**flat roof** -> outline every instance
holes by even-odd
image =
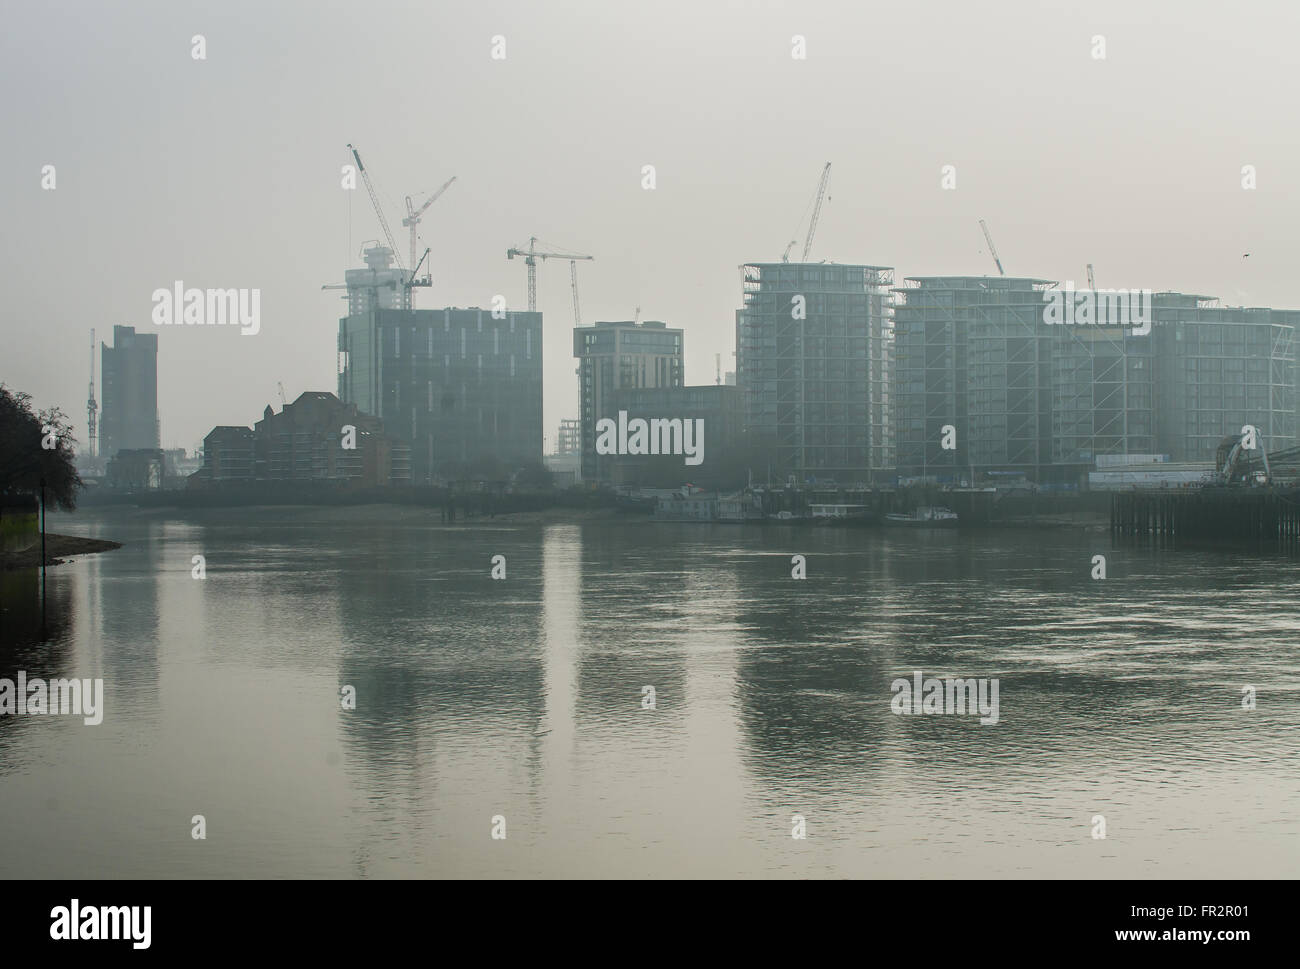
[[[832,266],[840,268],[882,271],[891,271],[896,268],[891,266],[848,263],[842,263],[824,260],[816,262],[748,262],[741,264],[745,268],[752,267],[762,269],[771,268],[814,267]]]
[[[1013,282],[1022,282],[1052,284],[1058,280],[1033,277],[1021,277],[994,275],[940,275],[938,276],[910,276],[904,277],[906,281],[927,282],[954,280],[980,282],[990,280]]]

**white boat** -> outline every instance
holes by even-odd
[[[890,513],[884,516],[885,525],[936,528],[955,528],[958,523],[958,515],[946,507],[938,506],[923,506],[917,508],[912,514]]]

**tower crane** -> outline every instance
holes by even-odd
[[[571,252],[538,250],[535,245],[540,241],[535,237],[530,237],[528,249],[511,248],[507,250],[507,258],[512,259],[516,256],[523,256],[527,267],[528,293],[527,305],[530,312],[536,311],[536,261],[551,258],[568,259],[571,263],[580,260],[592,261],[595,257]],[[576,280],[576,267],[572,272]]]
[[[801,262],[807,262],[819,217],[820,211],[827,187],[831,167],[831,163],[827,162],[823,169],[804,247]]]
[[[1094,275],[1093,264],[1089,263],[1087,266],[1087,277],[1089,289],[1095,291],[1096,288]]]
[[[95,458],[97,451],[96,445],[97,439],[97,418],[98,406],[95,396],[94,374],[95,370],[95,331],[92,327],[91,333],[90,354],[90,376],[87,405],[88,415],[88,447],[90,456]]]
[[[359,156],[359,152],[349,143],[347,147],[353,154],[358,170],[361,175],[384,233],[384,237],[393,253],[394,260],[398,268],[405,271],[400,258],[400,254],[369,174],[365,168]]]
[[[1000,275],[1005,276],[1005,272],[1001,263],[990,232],[985,221],[980,218],[979,223],[988,244],[991,254],[994,259]]]
[[[410,262],[413,266],[416,262],[417,246],[417,229],[424,212],[437,200],[456,179],[456,175],[448,180],[422,204],[418,210],[415,207],[411,196],[405,196],[407,215],[402,221],[402,226],[410,228],[409,248]]]
[[[577,279],[576,260],[570,260],[571,281],[574,311],[574,323],[575,327],[581,325],[578,286]]]
[[[355,289],[366,290],[371,293],[372,305],[379,306],[378,290],[384,288],[396,290],[399,284],[408,292],[414,287],[425,287],[431,284],[429,276],[417,279],[416,275],[430,253],[430,249],[426,248],[417,265],[410,273],[409,277],[399,280],[388,280],[381,282],[376,278],[376,273],[371,270],[371,280],[369,284],[358,283],[348,284],[328,284],[320,286],[322,290],[351,290]],[[367,251],[363,243],[363,252]],[[379,240],[374,240],[377,245]]]

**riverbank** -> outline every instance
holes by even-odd
[[[120,542],[64,535],[46,534],[46,566],[63,564],[66,560],[60,556],[71,556],[96,553],[113,550],[122,547]],[[0,571],[15,569],[35,568],[41,565],[41,549],[39,541],[34,547],[20,551],[3,553],[0,557]]]

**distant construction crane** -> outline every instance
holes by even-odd
[[[530,312],[536,311],[536,261],[540,259],[557,258],[569,260],[571,263],[580,260],[593,261],[593,256],[571,252],[538,250],[535,246],[540,240],[535,237],[530,237],[528,249],[511,248],[507,250],[507,258],[512,259],[516,256],[523,256],[527,270],[527,305]],[[573,271],[573,277],[576,281],[576,267]],[[575,294],[575,312],[577,307]]]
[[[576,264],[576,260],[570,260],[571,281],[574,311],[574,323],[575,327],[581,325],[580,308]]]
[[[391,231],[369,173],[365,168],[359,156],[359,153],[350,142],[347,147],[353,154],[358,170],[361,175],[368,192],[388,245],[393,252],[394,259],[399,269],[406,270],[400,259],[400,254]]]
[[[802,255],[801,262],[807,262],[819,218],[820,211],[827,187],[831,167],[831,163],[827,162],[823,169],[818,188],[815,202]]]
[[[458,178],[454,176],[448,180],[428,198],[418,210],[414,206],[413,199],[409,195],[405,197],[405,203],[408,215],[402,220],[402,225],[410,229],[409,247],[410,263],[415,266],[417,250],[417,232],[419,224],[424,213],[446,190]]]
[[[369,173],[365,168],[355,147],[350,142],[347,147],[352,153],[359,172],[366,187],[389,249],[392,251],[393,259],[399,271],[404,275],[407,271],[400,258],[400,254]],[[418,287],[428,287],[432,285],[431,277],[427,275],[419,279],[412,270],[410,277],[402,282],[410,306],[414,304],[412,289]],[[413,225],[412,230],[412,242],[416,231]],[[412,246],[412,262],[414,262],[414,246]],[[444,185],[439,194],[447,187]]]
[[[979,224],[982,230],[1000,275],[1005,276],[1005,272],[1001,263],[990,232],[985,221],[986,220],[980,219]]]
[[[797,240],[791,240],[788,244],[782,256],[782,263],[789,263],[789,254],[792,248],[797,244]]]
[[[400,275],[404,277],[397,280],[391,279],[380,281],[377,272],[371,269],[369,283],[356,282],[352,283],[322,285],[321,290],[348,290],[350,295],[353,290],[363,290],[371,293],[371,308],[380,307],[379,289],[391,289],[396,292],[399,285],[407,292],[408,307],[413,305],[411,289],[415,287],[430,285],[429,278],[417,279],[417,273],[431,252],[427,247],[419,262],[411,272],[409,277],[405,276],[406,271],[402,270]],[[368,259],[370,253],[377,251],[380,255],[387,250],[380,246],[377,250],[368,248],[363,244],[362,254]],[[377,247],[379,240],[373,240]]]
[[[1093,264],[1089,263],[1086,268],[1088,284],[1089,290],[1096,290]]]
[[[375,266],[371,266],[368,283],[357,282],[340,284],[330,284],[322,285],[321,290],[348,290],[350,295],[352,290],[364,290],[370,292],[371,308],[378,308],[380,304],[379,289],[390,289],[396,292],[398,285],[397,281],[390,278],[380,281]],[[362,242],[360,255],[370,264],[372,254],[382,255],[385,250],[378,239]]]
[[[282,382],[277,382],[279,396],[282,403],[282,409],[287,407],[287,401],[285,391]]]
[[[95,331],[92,327],[91,333],[90,352],[90,374],[87,405],[88,419],[88,443],[89,455],[94,458],[97,454],[97,419],[98,405],[95,398],[95,352],[96,346]]]

